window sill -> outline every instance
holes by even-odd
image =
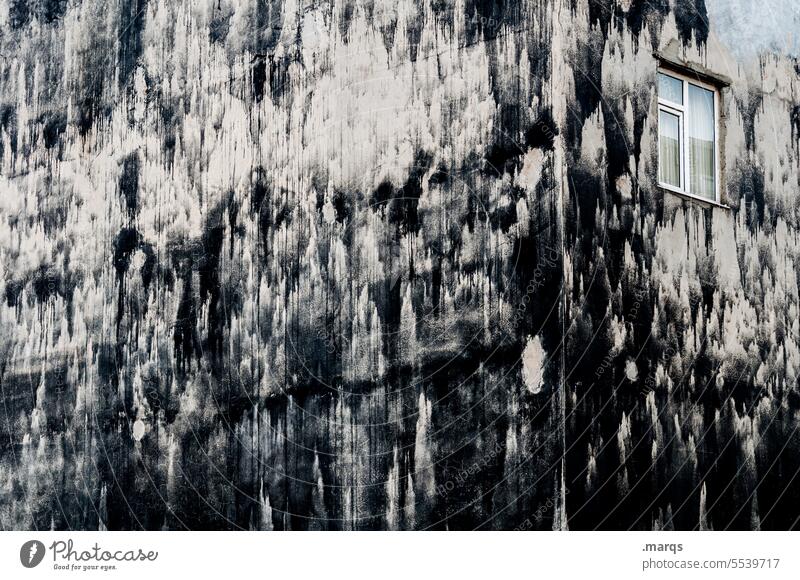
[[[673,195],[684,200],[693,202],[708,207],[729,210],[731,209],[731,207],[718,201],[712,200],[684,192],[678,191],[659,185],[659,189],[663,192]]]

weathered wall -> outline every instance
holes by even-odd
[[[557,366],[545,368],[543,356],[559,344],[557,297],[560,276],[557,197],[552,193],[553,155],[532,125],[548,108],[550,6],[521,4],[500,11],[473,4],[214,2],[14,3],[4,5],[2,235],[4,432],[2,470],[2,521],[6,527],[213,528],[316,528],[513,527],[542,505],[553,506],[561,448]],[[515,310],[530,286],[542,299]],[[543,509],[535,527],[551,527],[551,510]],[[143,421],[145,435],[136,441],[133,425]]]
[[[469,0],[311,3],[267,1],[29,2],[0,1],[0,383],[4,405],[0,441],[0,521],[5,528],[219,529],[506,528],[605,528],[790,526],[798,513],[788,486],[796,486],[798,329],[796,203],[798,172],[797,70],[789,59],[768,57],[748,69],[737,64],[708,30],[704,3],[544,1],[493,3]],[[686,203],[655,189],[655,49],[671,48],[734,79],[726,107],[727,210]]]

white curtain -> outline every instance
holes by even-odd
[[[681,187],[680,170],[680,136],[679,117],[663,110],[659,112],[659,178],[660,182],[677,187]]]
[[[690,84],[688,90],[688,137],[689,151],[690,193],[711,199],[715,199],[715,166],[714,143],[715,132],[714,113],[714,92]]]

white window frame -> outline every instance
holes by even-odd
[[[660,181],[661,165],[660,140],[661,136],[660,127],[658,131],[659,145],[659,154],[658,183],[659,187],[696,200],[721,205],[720,186],[720,91],[719,87],[675,71],[671,69],[659,67],[658,72],[676,79],[682,81],[682,98],[683,106],[663,98],[660,93],[660,82],[657,81],[659,121],[661,111],[677,116],[679,121],[680,157],[680,188]],[[708,90],[713,94],[714,113],[714,195],[713,199],[692,193],[689,189],[690,180],[689,155],[689,149],[687,124],[689,96],[689,84]]]

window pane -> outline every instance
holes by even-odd
[[[680,170],[680,124],[679,117],[660,109],[659,114],[659,182],[677,187],[681,187]]]
[[[714,92],[689,84],[688,93],[689,106],[688,117],[689,168],[690,172],[690,192],[696,195],[708,198],[715,199],[715,156],[714,147],[715,133]]]
[[[683,82],[679,79],[670,76],[663,73],[659,73],[659,97],[679,105],[683,105]]]

